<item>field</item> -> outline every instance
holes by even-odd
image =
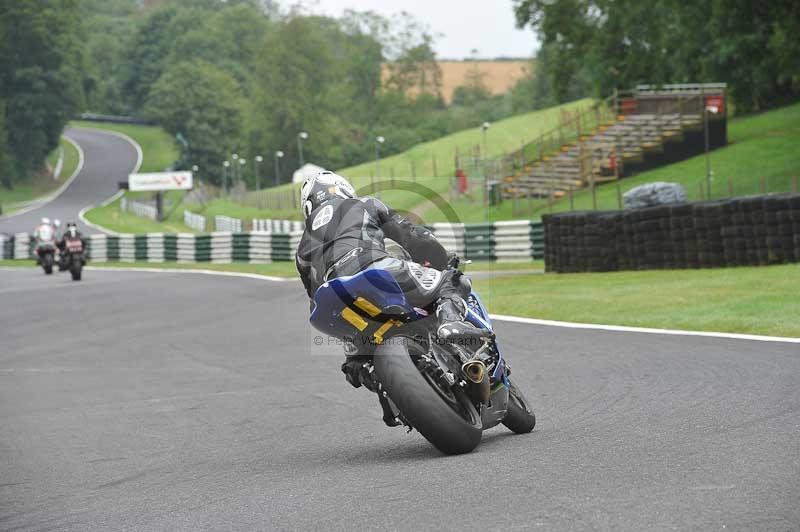
[[[452,99],[453,91],[459,86],[466,85],[466,75],[475,71],[483,73],[483,83],[492,94],[497,95],[506,93],[522,78],[527,74],[527,70],[531,68],[532,62],[523,60],[512,60],[508,61],[438,61],[442,74],[442,96],[449,105]],[[388,70],[384,64],[383,75],[384,81],[388,74]]]
[[[74,145],[62,137],[59,146],[64,152],[63,166],[58,179],[54,180],[50,175],[42,174],[31,177],[29,181],[16,183],[13,189],[9,190],[0,185],[0,205],[4,214],[9,214],[24,207],[26,203],[46,195],[64,184],[64,182],[72,176],[78,164],[79,154]],[[55,167],[58,157],[59,149],[55,149],[47,158],[49,166]]]
[[[729,145],[711,152],[710,157],[714,178],[712,185],[712,198],[729,197],[729,180],[735,196],[760,193],[763,178],[766,191],[784,192],[792,190],[794,177],[800,175],[800,152],[796,148],[800,140],[800,103],[790,106],[755,115],[731,119],[728,124]],[[659,181],[675,182],[684,185],[691,200],[699,200],[699,183],[705,183],[705,157],[701,155],[667,166],[620,180],[621,193],[641,184]],[[463,201],[454,201],[452,205],[462,221],[483,221],[487,215],[482,205]],[[615,182],[596,187],[597,209],[604,210],[619,209]],[[505,220],[513,218],[511,201],[505,201],[501,206],[490,208],[488,212],[490,220]],[[592,194],[587,188],[573,195],[574,210],[592,210]],[[530,218],[537,219],[549,210],[543,200],[533,200]],[[553,212],[570,210],[569,199],[563,199],[550,206]],[[424,213],[426,221],[442,221],[443,217],[433,209]],[[522,201],[522,210],[527,213],[527,203]]]

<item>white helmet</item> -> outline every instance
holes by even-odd
[[[61,224],[61,221],[58,219],[54,219],[53,223],[56,228],[59,228]]]
[[[42,217],[41,220],[41,224],[50,225],[51,222],[49,218],[47,217]]]
[[[327,201],[335,197],[346,198],[356,198],[357,195],[352,185],[343,177],[329,171],[322,171],[317,175],[307,178],[301,188],[301,192],[300,199],[304,218],[306,218],[318,207]]]

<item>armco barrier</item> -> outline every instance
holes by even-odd
[[[302,223],[270,220],[268,224],[256,225],[261,229],[248,233],[221,231],[208,234],[171,234],[155,233],[113,236],[98,234],[89,236],[87,240],[87,258],[92,261],[155,262],[173,261],[188,262],[230,262],[235,261],[256,262],[293,261],[302,233]],[[491,224],[434,224],[431,229],[446,249],[468,259],[502,261],[525,261],[542,257],[544,253],[541,224],[527,221],[515,222],[499,222]],[[22,233],[0,241],[5,258],[30,258],[32,243],[28,234]]]
[[[564,213],[544,216],[545,238],[545,261],[547,271],[560,272],[607,271],[640,269],[670,269],[779,264],[789,262],[800,262],[800,194],[743,197],[729,200],[670,205],[623,211]]]
[[[239,233],[243,232],[243,223],[241,219],[234,218],[226,216],[218,215],[214,217],[216,231],[222,231]]]
[[[157,219],[157,210],[155,206],[131,200],[123,196],[120,202],[120,209],[123,211],[132,212],[133,214],[155,220]]]
[[[469,260],[512,261],[525,261],[544,258],[544,237],[541,223],[524,220],[478,224],[433,224],[432,230],[436,237],[448,251],[454,252]]]
[[[184,209],[184,224],[189,227],[198,231],[203,232],[206,230],[206,217],[189,211]]]
[[[0,234],[0,259],[13,259],[14,255],[14,241],[13,237],[4,234]]]
[[[26,233],[19,233],[14,235],[13,249],[14,259],[25,259],[33,257],[32,249],[33,243],[30,235]]]
[[[276,261],[293,261],[301,233],[283,234],[214,232],[209,234],[158,234],[110,236],[106,235],[91,235],[88,240],[88,259],[97,262],[114,261],[131,262],[135,261],[158,262],[172,261],[185,262],[207,262],[226,263],[237,261],[260,263]]]

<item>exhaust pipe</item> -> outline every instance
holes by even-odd
[[[462,365],[462,370],[466,376],[472,383],[479,384],[483,381],[487,370],[486,366],[481,360],[470,360]]]
[[[474,359],[462,364],[462,370],[470,384],[469,389],[474,398],[483,404],[488,400],[490,393],[490,387],[487,369],[485,363],[479,360]]]

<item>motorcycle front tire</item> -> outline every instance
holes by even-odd
[[[48,275],[52,274],[53,270],[53,255],[49,253],[44,255],[42,260],[42,264],[45,274]]]
[[[82,259],[79,257],[75,257],[72,261],[70,266],[70,270],[73,281],[80,281],[82,276]]]
[[[509,377],[509,398],[506,415],[502,422],[510,430],[518,434],[523,434],[531,432],[535,426],[536,422],[535,414],[523,394]]]

